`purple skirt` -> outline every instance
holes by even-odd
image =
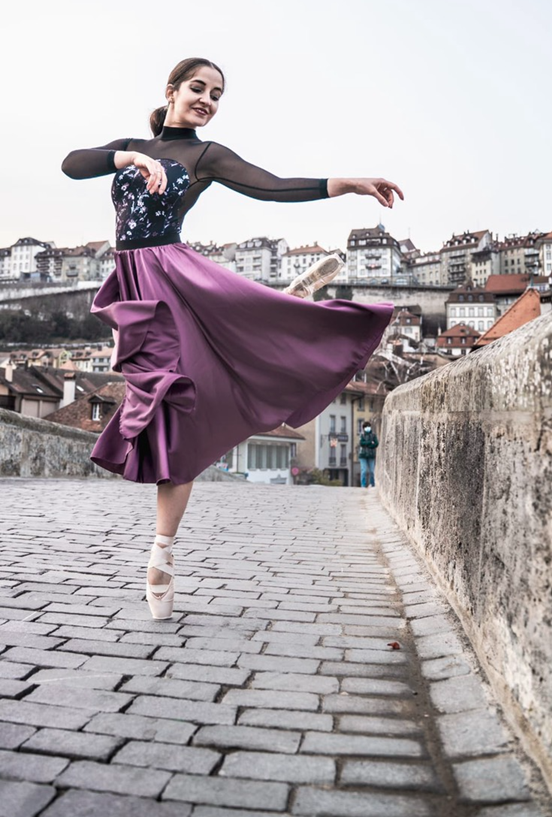
[[[273,430],[283,422],[296,429],[314,418],[338,395],[374,352],[392,315],[393,303],[362,304],[340,299],[313,302],[280,292],[230,271],[200,255],[185,244],[175,244],[115,252],[116,265],[95,296],[90,310],[114,330],[115,346],[111,360],[113,370],[122,373],[126,382],[126,396],[94,445],[90,459],[102,467],[136,483],[189,482],[234,447],[255,433]]]

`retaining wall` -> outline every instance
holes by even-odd
[[[505,709],[547,777],[552,780],[552,314],[530,322],[517,331],[433,373],[398,388],[387,398],[384,408],[376,478],[382,500],[392,516],[418,547],[456,610]]]

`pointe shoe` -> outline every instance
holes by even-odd
[[[303,298],[313,294],[316,291],[334,279],[344,266],[344,261],[336,254],[326,256],[313,264],[306,270],[294,279],[283,292]]]
[[[172,544],[175,538],[157,534],[151,551],[148,568],[155,568],[171,576],[169,584],[151,584],[147,579],[146,586],[146,596],[153,619],[167,619],[172,617],[174,597],[174,563],[172,553]],[[160,547],[157,543],[159,542],[168,546]]]

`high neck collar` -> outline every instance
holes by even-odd
[[[179,127],[163,126],[160,136],[162,140],[192,139],[198,139],[195,129],[183,127]]]

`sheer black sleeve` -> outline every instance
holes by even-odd
[[[262,200],[284,202],[301,202],[328,198],[327,179],[299,178],[280,178],[261,168],[247,162],[231,150],[217,143],[209,142],[204,149],[196,164],[195,173],[197,180],[201,182],[215,181],[249,197]]]
[[[94,178],[116,172],[114,161],[114,155],[116,151],[125,151],[132,139],[118,139],[100,147],[74,150],[67,155],[62,164],[62,171],[71,178],[78,179]]]

